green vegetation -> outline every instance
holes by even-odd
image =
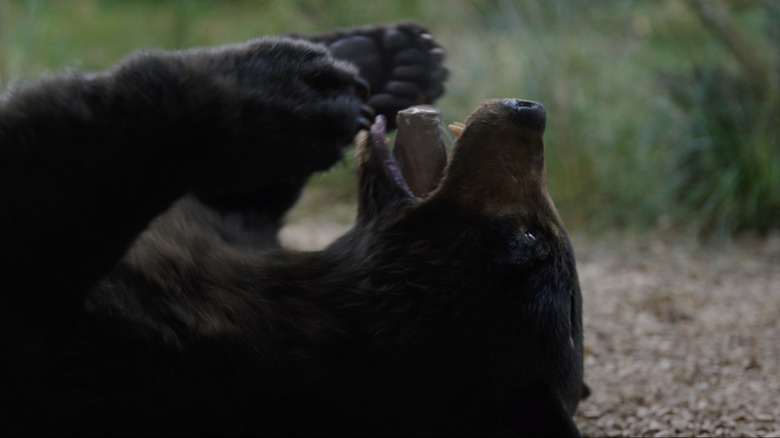
[[[564,220],[572,228],[641,230],[655,227],[722,237],[745,231],[762,233],[780,228],[780,55],[780,6],[775,2],[695,2],[665,1],[643,2],[613,0],[596,3],[564,0],[532,1],[382,0],[176,1],[42,1],[0,0],[0,85],[12,84],[70,68],[105,69],[128,52],[142,48],[177,48],[223,44],[267,34],[326,31],[340,26],[411,19],[426,25],[447,50],[451,77],[446,95],[438,102],[446,121],[462,120],[482,100],[495,97],[519,97],[541,101],[548,109],[548,169],[550,189]],[[336,199],[348,202],[354,198],[354,183],[348,163],[312,180],[313,208],[325,208]]]

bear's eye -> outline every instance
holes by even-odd
[[[499,259],[502,263],[510,265],[515,269],[519,267],[526,269],[532,268],[537,263],[546,259],[548,255],[548,246],[538,239],[539,231],[530,229],[516,231],[516,234],[508,242],[507,252],[502,255]]]

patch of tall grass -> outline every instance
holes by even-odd
[[[780,93],[780,58],[775,44],[780,33],[780,6],[769,2],[735,10],[717,2],[694,2],[689,4],[693,13],[711,35],[711,50],[719,52],[719,59],[700,61],[690,66],[688,71],[665,77],[665,86],[676,105],[685,112],[684,134],[672,151],[673,173],[667,184],[672,199],[681,205],[680,210],[692,227],[704,235],[722,238],[747,230],[763,233],[780,228]],[[747,28],[739,25],[739,20],[753,23]]]

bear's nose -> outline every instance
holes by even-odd
[[[546,112],[544,106],[537,102],[527,100],[515,99],[504,99],[503,104],[507,106],[512,112],[516,122],[523,127],[529,129],[543,131],[546,125]]]

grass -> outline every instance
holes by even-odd
[[[411,19],[426,25],[447,50],[451,76],[445,96],[438,103],[446,121],[463,120],[484,98],[519,97],[540,101],[548,108],[547,153],[550,190],[568,227],[592,230],[664,228],[698,232],[704,236],[730,236],[743,231],[764,233],[780,227],[780,143],[778,131],[778,88],[777,8],[772,2],[738,3],[726,10],[730,31],[736,30],[757,56],[747,62],[730,45],[722,30],[707,25],[695,8],[678,1],[636,2],[612,0],[594,4],[580,0],[521,1],[483,0],[415,1],[345,0],[217,1],[195,0],[157,1],[42,1],[0,0],[0,84],[11,84],[70,68],[91,70],[106,68],[131,51],[146,47],[170,49],[223,44],[268,34],[324,31],[343,26]],[[313,179],[311,206],[324,209],[335,199],[345,203],[354,201],[354,181],[349,162]],[[764,66],[772,73],[766,86],[746,96],[743,83],[751,84],[756,69],[751,65]]]
[[[665,86],[675,104],[684,111],[683,134],[670,156],[673,163],[672,176],[667,183],[671,199],[681,204],[681,211],[685,212],[692,227],[704,235],[722,238],[747,230],[763,233],[780,227],[780,132],[776,124],[780,118],[780,60],[770,42],[780,34],[780,6],[767,1],[763,7],[730,11],[718,3],[691,3],[691,9],[715,40],[709,44],[701,59],[689,66],[689,72],[668,75]]]

